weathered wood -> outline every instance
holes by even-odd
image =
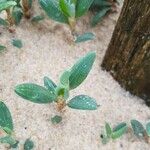
[[[116,26],[110,43],[102,64],[102,68],[105,69],[110,72],[115,79],[125,88],[133,94],[134,94],[144,99],[149,107],[150,105],[150,0],[125,0],[122,11],[119,18]]]

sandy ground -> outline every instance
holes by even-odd
[[[105,121],[110,122],[113,126],[120,122],[125,121],[129,123],[130,119],[138,119],[144,123],[150,118],[150,110],[143,102],[143,100],[131,95],[120,87],[107,72],[101,70],[100,66],[111,37],[119,13],[108,15],[96,28],[90,28],[89,21],[91,17],[90,14],[80,19],[77,25],[77,30],[79,33],[92,32],[96,35],[96,39],[88,42],[75,45],[71,43],[71,35],[68,26],[56,23],[47,19],[38,25],[32,25],[29,21],[23,20],[20,25],[16,29],[16,33],[10,33],[5,29],[0,28],[2,32],[0,36],[0,43],[7,46],[7,51],[1,54],[0,55],[0,97],[9,107],[13,117],[16,137],[22,142],[27,138],[31,137],[31,138],[36,144],[35,150],[136,150],[150,150],[149,145],[142,140],[137,139],[130,133],[126,134],[120,139],[113,142],[110,142],[106,145],[102,145],[99,136],[104,126]],[[58,82],[58,78],[61,72],[66,68],[72,66],[77,59],[91,50],[95,50],[97,53],[97,58],[92,71],[88,77],[82,85],[73,91],[71,93],[71,97],[78,94],[86,94],[96,99],[101,106],[97,111],[79,111],[68,109],[67,108],[62,123],[56,126],[52,125],[49,120],[55,113],[54,107],[49,105],[41,105],[32,103],[17,96],[14,92],[14,88],[17,84],[25,82],[34,82],[43,85],[43,77],[46,75],[52,78],[56,82]],[[23,49],[18,49],[11,45],[11,38],[20,38],[23,42]],[[0,150],[6,149],[1,145]],[[35,11],[38,15],[38,10]]]

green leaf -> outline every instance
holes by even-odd
[[[69,88],[62,84],[59,84],[56,89],[56,93],[57,97],[63,97],[65,101],[66,100],[69,98]],[[56,100],[57,100],[57,99],[56,98]]]
[[[94,0],[94,2],[92,4],[90,8],[94,9],[95,11],[97,7],[98,10],[99,9],[103,7],[110,7],[112,4],[109,2],[105,0]]]
[[[70,89],[73,89],[80,85],[86,78],[90,71],[92,67],[95,60],[96,54],[95,52],[90,52],[83,57],[78,60],[71,69],[70,74],[69,82],[70,86],[69,85]]]
[[[90,7],[94,0],[77,0],[76,9],[76,17],[80,17],[86,13]]]
[[[49,78],[45,76],[44,79],[44,86],[49,90],[55,93],[55,88],[57,87],[55,83]]]
[[[6,48],[5,46],[1,45],[0,46],[0,53],[4,51]]]
[[[74,2],[73,2],[70,0],[59,0],[59,4],[61,9],[65,16],[69,17],[73,17],[74,19],[75,15],[75,6]]]
[[[66,70],[67,71],[64,71],[60,78],[60,83],[65,86],[65,87],[69,89],[69,83],[70,71]]]
[[[95,36],[93,33],[89,32],[88,32],[86,33],[85,33],[76,37],[75,43],[86,42],[84,41],[92,40],[96,37]]]
[[[94,99],[88,96],[84,95],[80,95],[76,96],[69,101],[67,105],[71,108],[75,109],[86,110],[95,110],[99,107]]]
[[[0,25],[7,26],[8,26],[8,22],[5,20],[1,18],[0,19]]]
[[[17,141],[10,136],[6,136],[1,138],[0,139],[0,143],[6,143],[10,145],[11,148],[14,144],[16,144]]]
[[[31,20],[32,22],[36,22],[36,23],[40,21],[44,20],[44,16],[40,15],[36,15],[38,16],[34,16]]]
[[[21,7],[17,7],[17,6],[13,8],[12,12],[12,16],[14,20],[16,25],[18,25],[20,22],[23,16],[23,13]],[[19,48],[23,47],[21,46],[23,45],[19,44]]]
[[[97,25],[102,19],[111,8],[112,7],[106,7],[104,8],[100,11],[93,17],[91,22],[91,26],[93,26],[93,27]]]
[[[14,1],[3,1],[2,3],[1,1],[0,8],[0,12],[3,10],[9,9],[11,7],[16,5],[17,3]]]
[[[59,5],[59,0],[39,0],[41,6],[48,16],[52,19],[56,21],[64,23],[68,23],[68,19],[62,12]]]
[[[149,137],[150,135],[150,123],[149,121],[146,125],[146,132]]]
[[[127,130],[127,124],[123,122],[124,123],[121,123],[114,128],[111,136],[113,138],[111,139],[116,139],[120,137],[124,134],[125,134],[125,133]]]
[[[19,39],[13,39],[12,42],[13,46],[17,47],[18,48],[22,48],[23,45],[21,40]]]
[[[34,148],[34,144],[32,140],[28,139],[27,139],[24,144],[24,150],[32,150]]]
[[[62,121],[62,117],[57,115],[51,118],[51,122],[54,124],[57,124],[61,122]]]
[[[10,144],[10,148],[15,149],[17,150],[19,142],[20,141],[16,141],[16,143],[11,145]]]
[[[10,111],[9,110],[5,104],[1,101],[0,102],[0,127],[1,127],[5,130],[7,127],[12,133],[13,129],[13,123]]]
[[[145,131],[144,126],[137,120],[131,120],[131,125],[135,135],[138,137],[142,136],[143,138]]]
[[[109,123],[106,122],[105,125],[106,133],[108,138],[110,138],[112,133],[112,130],[109,124]]]
[[[15,91],[18,95],[27,100],[31,101],[35,103],[50,103],[54,101],[56,97],[55,94],[51,91],[50,91],[43,87],[36,84],[30,83],[24,83],[26,84],[21,84],[16,86]]]
[[[4,130],[7,134],[11,135],[12,131],[12,130],[7,127],[3,127],[2,130]],[[1,129],[0,128],[0,130],[1,130]]]

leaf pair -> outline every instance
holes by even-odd
[[[48,77],[44,77],[44,86],[46,87],[43,87],[39,85],[31,83],[19,84],[21,85],[16,86],[15,91],[18,95],[25,99],[29,100],[35,103],[49,103],[54,102],[59,103],[59,98],[61,98],[68,107],[76,109],[89,110],[93,110],[97,109],[98,105],[97,105],[95,100],[92,98],[88,96],[84,95],[79,95],[73,98],[68,102],[65,101],[69,98],[69,91],[76,88],[77,87],[85,80],[91,69],[93,65],[95,58],[96,57],[95,52],[89,52],[87,55],[79,59],[74,65],[71,69],[64,71],[60,77],[59,84],[57,85],[50,79]]]
[[[72,27],[75,22],[75,18],[81,17],[83,15],[87,12],[93,1],[94,0],[54,0],[39,0],[40,5],[50,18],[54,20],[59,22],[64,23],[70,24]]]
[[[121,123],[114,128],[112,129],[109,123],[106,123],[105,126],[106,133],[102,135],[101,134],[102,143],[105,144],[110,140],[108,139],[113,139],[114,140],[119,138],[124,134],[126,133],[127,129],[127,125],[124,121],[123,123]]]

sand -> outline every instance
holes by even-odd
[[[150,110],[140,98],[131,95],[126,91],[112,78],[110,74],[102,70],[100,66],[108,45],[110,41],[115,24],[120,13],[118,12],[105,17],[103,21],[94,28],[89,27],[89,21],[92,14],[88,14],[77,21],[77,33],[92,32],[97,36],[95,40],[75,45],[71,43],[72,38],[70,31],[67,25],[57,23],[46,18],[44,21],[36,25],[32,25],[28,20],[23,20],[17,28],[15,33],[10,33],[5,29],[1,27],[0,43],[7,46],[7,51],[1,54],[0,55],[0,97],[7,105],[12,113],[15,129],[15,135],[17,139],[23,143],[25,139],[31,137],[35,144],[35,150],[121,150],[149,150],[149,145],[142,140],[137,139],[132,133],[128,133],[118,140],[109,142],[106,146],[101,143],[100,136],[101,131],[104,127],[105,121],[110,122],[112,126],[124,121],[129,123],[131,119],[135,118],[145,123],[150,119]],[[99,109],[95,111],[79,111],[67,108],[63,118],[63,122],[55,127],[49,120],[56,112],[53,105],[45,104],[41,105],[32,103],[21,98],[14,93],[14,87],[18,84],[26,82],[32,82],[43,85],[43,77],[48,76],[58,83],[58,77],[63,71],[65,69],[72,66],[78,57],[79,58],[92,50],[96,51],[97,55],[96,61],[88,77],[83,84],[73,91],[71,91],[70,97],[80,94],[86,94],[96,99],[97,103],[101,105]],[[12,46],[11,42],[12,38],[17,38],[22,40],[23,44],[23,48],[19,49]],[[4,146],[0,145],[0,150],[5,150]],[[34,13],[39,14],[39,10],[36,8]]]

